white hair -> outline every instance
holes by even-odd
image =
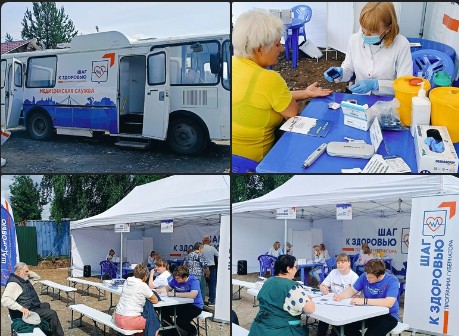
[[[234,55],[245,58],[252,58],[255,48],[264,47],[270,50],[275,42],[280,39],[284,32],[284,26],[282,20],[269,14],[268,10],[258,9],[254,9],[241,14],[236,21],[232,35],[232,39],[234,51]]]
[[[20,271],[23,267],[27,266],[26,263],[22,262],[18,262],[14,267],[15,272]]]

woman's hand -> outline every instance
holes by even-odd
[[[306,93],[309,98],[321,97],[326,96],[332,93],[333,91],[330,89],[325,89],[321,87],[318,86],[318,82],[314,82],[314,83],[308,86],[305,90]]]
[[[333,297],[334,300],[337,301],[341,301],[342,299],[342,298],[341,294],[335,294]]]
[[[352,298],[351,300],[351,304],[356,305],[364,305],[364,298]]]
[[[330,292],[329,287],[323,284],[321,284],[320,287],[320,291],[325,295],[329,294]]]

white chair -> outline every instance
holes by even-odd
[[[195,324],[197,328],[198,334],[198,336],[200,335],[200,329],[204,329],[205,331],[205,335],[207,336],[208,334],[208,330],[207,319],[213,317],[213,313],[205,311],[202,311],[200,315],[198,316],[197,316]],[[200,320],[204,320],[204,326],[200,326],[199,323]]]
[[[409,329],[409,325],[405,323],[399,322],[398,322],[397,326],[393,329],[390,331],[390,335],[398,335],[405,331]]]

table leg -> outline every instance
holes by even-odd
[[[306,279],[305,281],[304,272],[304,267],[301,267],[300,272],[300,277],[301,281],[305,284],[303,285],[308,285],[308,280]]]
[[[238,286],[238,290],[235,290],[237,291],[233,293],[232,301],[233,300],[240,300],[241,298],[241,290],[243,287],[239,285]],[[238,294],[238,297],[234,297],[234,295],[235,295]]]

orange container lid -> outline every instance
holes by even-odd
[[[399,92],[417,94],[421,86],[417,84],[424,82],[424,88],[427,92],[430,90],[431,86],[429,81],[420,77],[412,76],[404,76],[398,78],[394,80],[393,86],[395,90]]]
[[[430,91],[429,97],[431,101],[440,102],[438,103],[459,107],[459,88],[453,87],[436,87]]]

